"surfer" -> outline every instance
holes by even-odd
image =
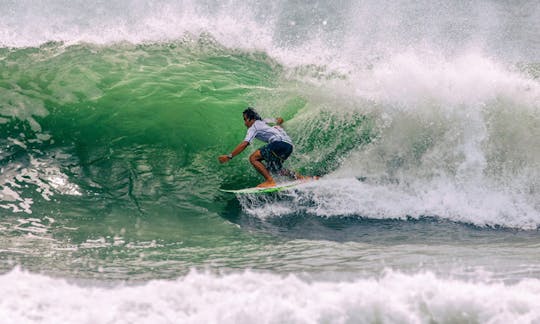
[[[285,121],[280,117],[273,119],[262,119],[258,113],[252,108],[248,107],[243,113],[244,123],[248,130],[245,138],[229,155],[222,155],[218,157],[220,163],[226,163],[234,157],[242,152],[255,138],[268,143],[250,155],[249,160],[256,170],[267,180],[256,187],[272,187],[276,185],[271,173],[276,173],[296,179],[303,179],[304,177],[295,172],[283,168],[282,163],[289,157],[293,150],[293,145],[291,139],[280,125]],[[267,125],[274,122],[275,126]],[[266,163],[266,166],[262,163],[263,159]]]

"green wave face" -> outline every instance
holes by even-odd
[[[370,137],[361,126],[365,116],[349,116],[344,120],[307,109],[308,102],[299,82],[284,78],[283,67],[262,53],[247,53],[222,48],[210,39],[204,38],[174,43],[138,45],[118,44],[109,46],[48,44],[39,48],[3,49],[1,53],[0,108],[3,153],[1,163],[4,173],[1,185],[3,192],[2,213],[17,215],[22,212],[51,217],[70,226],[88,226],[87,236],[98,226],[98,233],[117,232],[130,227],[132,235],[143,235],[137,224],[142,219],[148,221],[148,232],[157,232],[159,227],[182,220],[173,226],[191,231],[211,228],[207,221],[217,226],[221,221],[216,217],[230,201],[223,198],[218,188],[239,188],[253,186],[263,180],[249,164],[247,156],[263,143],[256,143],[240,156],[225,165],[218,164],[217,157],[231,151],[244,137],[246,131],[241,113],[249,105],[254,105],[263,116],[282,116],[287,120],[285,127],[297,144],[288,167],[305,172],[323,174],[338,165],[342,155]],[[165,231],[159,235],[176,237],[177,233]],[[79,231],[80,240],[84,241],[84,231]],[[336,132],[349,136],[332,136]]]
[[[169,44],[141,46],[121,45],[109,47],[79,46],[67,47],[53,45],[37,49],[21,49],[4,53],[2,91],[11,95],[2,97],[2,129],[7,138],[17,139],[26,149],[15,144],[10,155],[2,160],[6,167],[25,154],[56,160],[52,152],[61,151],[67,161],[61,164],[62,171],[69,175],[69,180],[81,188],[84,197],[94,193],[110,198],[115,203],[125,200],[125,208],[143,211],[147,208],[145,202],[151,202],[192,186],[194,190],[185,190],[185,195],[197,190],[208,191],[209,187],[220,184],[216,157],[243,134],[241,114],[254,90],[275,87],[276,73],[262,56],[227,52],[212,45],[198,44]]]

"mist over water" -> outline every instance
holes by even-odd
[[[250,1],[0,1],[0,252],[1,286],[12,292],[0,305],[9,320],[31,322],[85,321],[89,317],[112,322],[253,322],[255,314],[272,314],[268,321],[291,322],[534,322],[540,315],[537,301],[539,272],[540,178],[540,6],[534,1]],[[230,152],[246,134],[240,112],[250,104],[266,117],[281,116],[296,148],[286,166],[305,174],[320,175],[324,178],[275,195],[234,197],[217,189],[251,187],[262,180],[246,159],[260,142],[226,165],[218,165],[216,156]],[[104,302],[112,306],[111,312],[96,312]]]

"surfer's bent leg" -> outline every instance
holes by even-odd
[[[290,144],[285,142],[277,141],[260,148],[261,155],[266,162],[267,169],[271,172],[293,179],[298,179],[299,174],[295,172],[283,168],[283,163],[291,154],[293,150],[293,146]]]
[[[255,151],[252,155],[250,155],[249,159],[250,163],[254,166],[254,168],[267,180],[256,187],[271,187],[276,185],[275,182],[270,173],[265,166],[261,161],[264,159],[261,154],[260,150]]]

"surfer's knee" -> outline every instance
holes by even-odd
[[[249,160],[252,164],[253,164],[260,161],[262,158],[260,151],[261,150],[258,150],[256,151],[250,155]]]

